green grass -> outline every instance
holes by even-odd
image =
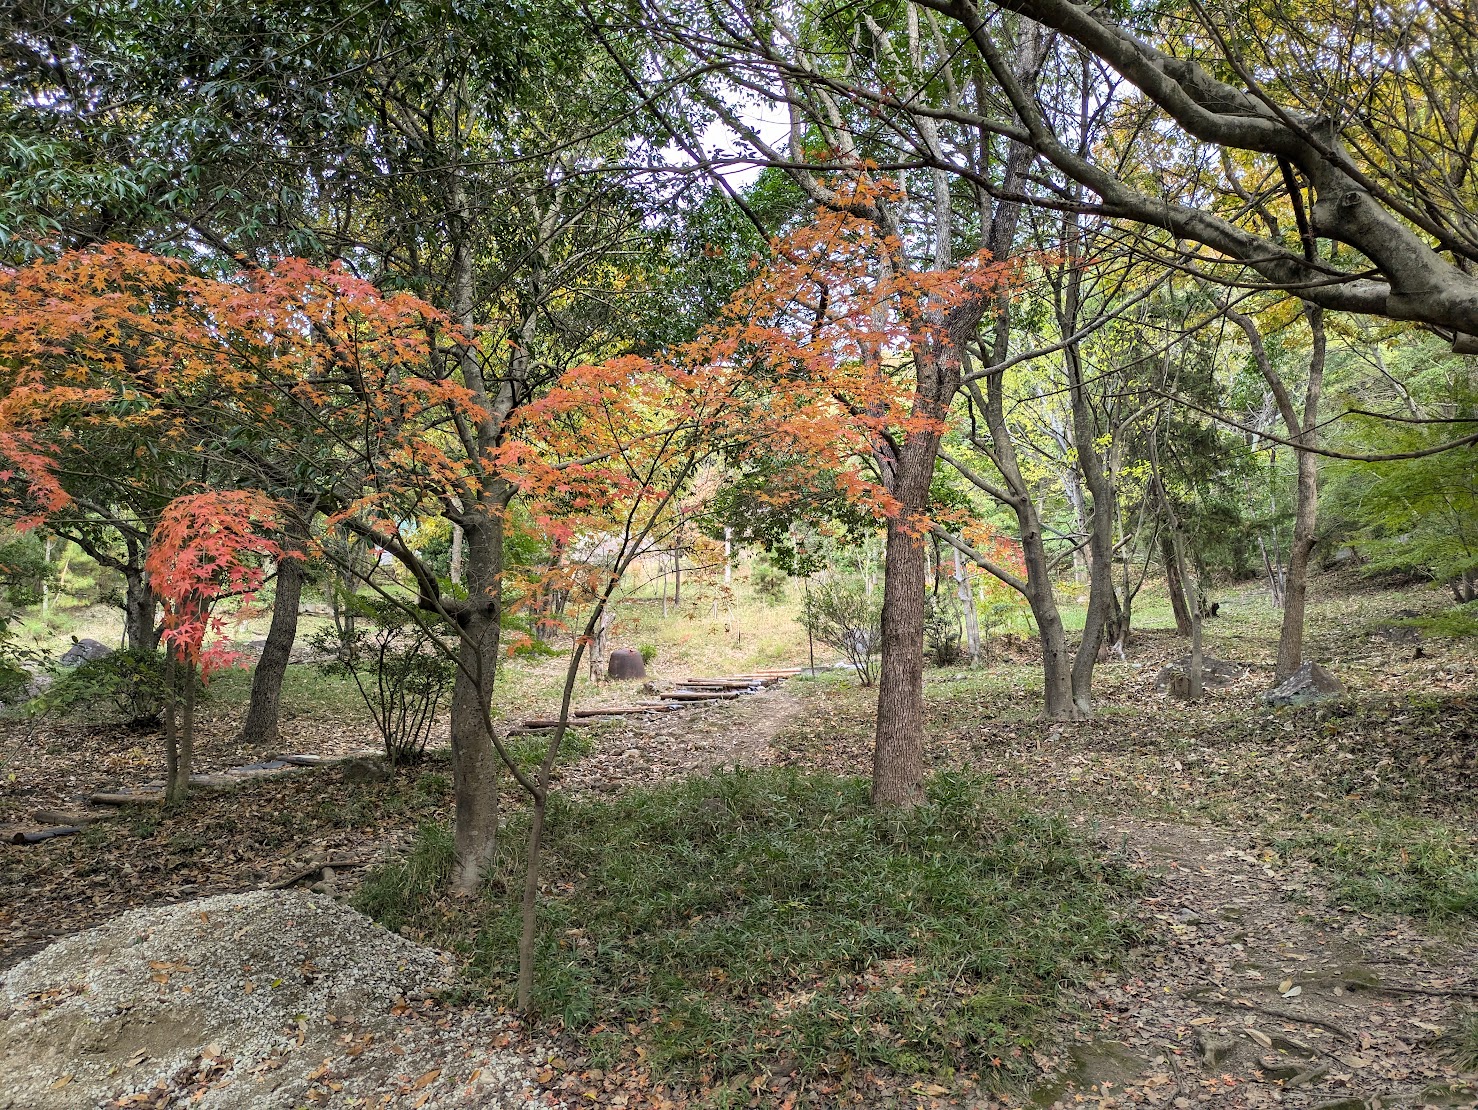
[[[657,1072],[699,1082],[739,1081],[774,1066],[812,1078],[878,1067],[913,1076],[979,1075],[988,1084],[1019,1073],[1060,1004],[1062,987],[1114,962],[1134,933],[1125,911],[1135,880],[1116,862],[1102,860],[1060,821],[956,774],[932,779],[927,805],[908,815],[875,812],[864,781],[784,770],[711,774],[602,803],[554,800],[545,869],[547,895],[541,910],[537,1003],[543,1016],[589,1037],[597,1059],[621,1054],[634,1034]],[[357,904],[392,927],[411,925],[468,955],[474,974],[497,992],[509,992],[516,965],[517,912],[512,895],[490,894],[479,911],[437,901],[451,855],[446,831],[426,827],[408,859],[369,878]],[[494,890],[518,890],[522,831],[516,819],[506,834]]]
[[[1334,899],[1344,906],[1368,912],[1404,912],[1423,917],[1437,924],[1454,924],[1478,918],[1478,848],[1472,837],[1442,822],[1418,817],[1365,814],[1336,827],[1292,832],[1275,844],[1282,853],[1308,857],[1332,875]]]
[[[1452,1034],[1453,1055],[1459,1067],[1467,1071],[1478,1071],[1478,1009],[1463,1014]]]
[[[368,723],[372,718],[358,689],[349,677],[322,674],[315,666],[291,665],[285,671],[281,696],[284,713],[288,715]],[[253,671],[249,666],[223,669],[212,677],[206,689],[207,705],[245,707],[250,697]]]
[[[507,739],[505,745],[521,770],[527,774],[533,774],[538,770],[547,754],[552,733],[516,735]],[[594,743],[588,734],[588,728],[570,727],[566,732],[561,742],[555,765],[563,765],[588,755],[594,751]]]

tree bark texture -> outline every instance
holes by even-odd
[[[282,684],[290,661],[298,626],[301,597],[307,574],[303,559],[284,554],[277,566],[275,597],[271,621],[265,643],[254,672],[248,709],[240,734],[241,742],[258,748],[276,741],[278,733]],[[305,537],[299,528],[299,535],[293,537],[293,544],[300,547]]]
[[[1165,570],[1166,580],[1178,636],[1189,637],[1192,631],[1192,619],[1186,596],[1186,585],[1181,576],[1179,561],[1176,556],[1174,541],[1169,532],[1161,534],[1161,555]]]
[[[919,534],[918,518],[925,508],[939,442],[938,434],[917,432],[909,436],[899,452],[892,492],[901,504],[901,511],[887,521],[881,659],[872,780],[873,804],[910,807],[922,801],[924,723],[922,685],[925,602],[927,580],[924,536]]]
[[[490,709],[499,649],[503,526],[501,511],[471,510],[464,515],[463,523],[469,597],[458,615],[459,633],[458,669],[450,705],[450,734],[455,792],[454,838],[456,858],[453,886],[458,893],[474,894],[495,852],[499,820],[499,759],[490,734]]]

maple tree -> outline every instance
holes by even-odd
[[[152,589],[164,604],[164,641],[167,659],[164,722],[167,802],[180,803],[188,792],[193,746],[197,675],[202,682],[216,669],[241,660],[224,639],[224,621],[218,603],[230,598],[240,607],[249,606],[265,580],[264,558],[301,558],[301,553],[286,553],[269,534],[279,528],[279,509],[269,497],[256,490],[204,491],[179,497],[167,504],[153,533],[147,564]]]

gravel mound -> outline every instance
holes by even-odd
[[[515,1107],[531,1102],[529,1067],[538,1063],[539,1046],[520,1042],[516,1026],[497,1015],[447,1011],[429,993],[456,984],[456,971],[440,954],[399,937],[330,899],[294,892],[263,891],[221,896],[134,911],[57,943],[13,968],[0,983],[0,1110],[44,1110],[99,1106],[195,1106],[210,1110],[326,1105]]]

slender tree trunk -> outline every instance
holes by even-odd
[[[499,647],[503,526],[501,496],[491,504],[463,515],[466,548],[469,598],[460,618],[458,669],[450,706],[451,723],[450,732],[455,790],[455,840],[456,860],[453,888],[462,895],[474,894],[495,851],[499,819],[499,760],[490,735],[490,710]]]
[[[164,670],[165,680],[163,735],[165,750],[165,798],[168,805],[183,799],[180,789],[178,772],[180,763],[179,736],[179,702],[177,685],[179,668],[173,649],[168,649]]]
[[[1092,676],[1113,602],[1113,529],[1115,513],[1112,485],[1098,455],[1096,427],[1087,399],[1077,344],[1072,344],[1064,352],[1068,371],[1077,463],[1092,501],[1089,517],[1089,599],[1083,632],[1071,671],[1072,694],[1077,717],[1085,719],[1092,715]],[[1065,323],[1076,327],[1076,284],[1080,279],[1080,270],[1075,266],[1069,281],[1069,310]]]
[[[1283,617],[1275,674],[1278,680],[1288,677],[1302,665],[1302,648],[1305,620],[1308,569],[1314,544],[1317,518],[1319,463],[1315,450],[1318,437],[1318,418],[1327,345],[1322,309],[1306,303],[1304,309],[1311,333],[1312,343],[1301,425],[1297,430],[1297,478],[1294,528],[1285,587]]]
[[[1312,340],[1302,414],[1298,412],[1283,380],[1274,368],[1254,320],[1229,308],[1225,314],[1246,333],[1256,363],[1271,391],[1295,448],[1297,472],[1294,530],[1283,586],[1283,614],[1275,673],[1277,682],[1289,676],[1301,665],[1306,603],[1307,573],[1315,537],[1318,501],[1318,421],[1327,348],[1322,309],[1305,301],[1303,309]]]
[[[954,577],[956,584],[957,594],[963,613],[968,657],[972,665],[979,664],[982,650],[977,611],[962,557],[957,548],[952,548]]]
[[[1161,535],[1161,554],[1165,569],[1166,580],[1178,636],[1187,637],[1192,634],[1192,619],[1186,596],[1186,585],[1181,574],[1174,541],[1170,533]]]
[[[1297,485],[1294,527],[1285,582],[1283,613],[1275,675],[1280,681],[1295,672],[1302,663],[1302,645],[1306,610],[1307,574],[1315,538],[1318,491],[1318,458],[1311,451],[1304,450],[1297,452]]]
[[[282,684],[289,664],[298,626],[301,596],[307,573],[303,558],[286,553],[278,562],[273,613],[265,643],[254,672],[248,709],[240,734],[240,742],[253,747],[263,747],[276,741],[278,733]],[[291,539],[292,546],[300,552],[306,538],[306,530],[296,521]]]

